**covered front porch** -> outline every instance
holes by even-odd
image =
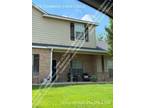
[[[113,73],[112,75],[112,63],[110,63],[108,62],[112,61],[111,57],[101,53],[94,53],[82,52],[78,52],[73,56],[73,54],[74,53],[68,53],[66,56],[66,51],[61,51],[53,49],[47,49],[37,48],[33,48],[33,54],[32,77],[32,84],[43,83],[45,79],[46,80],[50,82],[74,82],[91,82],[108,81],[112,81]],[[71,57],[72,55],[72,59],[68,58],[67,61],[65,61],[68,56],[69,57]],[[110,64],[111,64],[111,66],[109,66]],[[65,57],[66,57],[66,58],[62,58]]]
[[[60,68],[56,66],[60,63],[62,64],[64,62],[60,62],[61,59],[64,54],[63,52],[53,52],[52,61],[52,81],[59,82],[78,82],[99,81],[111,81],[112,79],[110,75],[109,69],[107,63],[107,61],[109,57],[105,56],[106,55],[93,54],[77,53],[70,62],[67,62],[64,66],[62,70],[57,70]],[[71,55],[70,53],[69,55]]]

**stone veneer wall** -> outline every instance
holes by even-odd
[[[39,75],[37,76],[33,76],[32,81],[32,83],[38,83],[42,82],[44,78],[48,76],[50,72],[50,61],[51,63],[50,59],[51,57],[50,52],[52,52],[48,49],[44,49],[34,48],[32,50],[32,54],[39,54]]]
[[[80,60],[82,62],[84,70],[84,72],[88,73],[90,75],[94,75],[94,73],[97,77],[97,81],[107,81],[111,80],[109,78],[109,74],[106,67],[107,65],[105,64],[105,68],[105,72],[102,72],[102,66],[101,59],[101,55],[96,55],[82,54],[78,54],[72,59],[75,60]],[[40,56],[39,61],[40,59],[39,64],[39,76],[34,76],[32,80],[33,83],[38,83],[42,82],[43,79],[49,75],[50,71],[50,64],[51,60],[50,62],[51,54],[50,56],[51,50],[47,49],[45,49],[33,48],[32,50],[32,54],[39,54]],[[57,81],[58,82],[67,82],[68,78],[67,77],[67,73],[69,72],[70,64],[69,64],[59,77]],[[58,62],[64,53],[54,52],[53,53],[53,59],[57,61]],[[106,64],[107,57],[105,56],[104,58]]]

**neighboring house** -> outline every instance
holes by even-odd
[[[70,18],[54,15],[49,14],[37,6],[33,4],[32,9],[32,83],[41,83],[46,79],[53,81],[57,78],[56,82],[78,81],[82,81],[86,78],[83,77],[85,72],[88,77],[94,75],[96,75],[97,79],[97,81],[111,81],[112,79],[112,73],[108,70],[112,69],[112,66],[109,66],[110,57],[107,55],[107,51],[101,47],[97,46],[95,27],[97,26],[96,24],[91,22]]]

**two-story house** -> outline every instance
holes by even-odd
[[[108,66],[109,56],[107,55],[107,51],[99,47],[97,47],[96,35],[96,31],[97,24],[90,22],[71,18],[65,17],[49,14],[45,11],[39,7],[33,4],[32,9],[32,82],[35,83],[41,83],[45,79],[52,81],[56,80],[56,82],[78,81],[83,81],[83,74],[87,75],[88,76],[96,75],[98,81],[108,81],[111,79],[111,75],[110,75]]]

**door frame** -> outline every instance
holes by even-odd
[[[51,82],[53,82],[56,78],[56,70],[57,60],[56,59],[52,59],[52,78]],[[54,63],[55,61],[55,65]]]

